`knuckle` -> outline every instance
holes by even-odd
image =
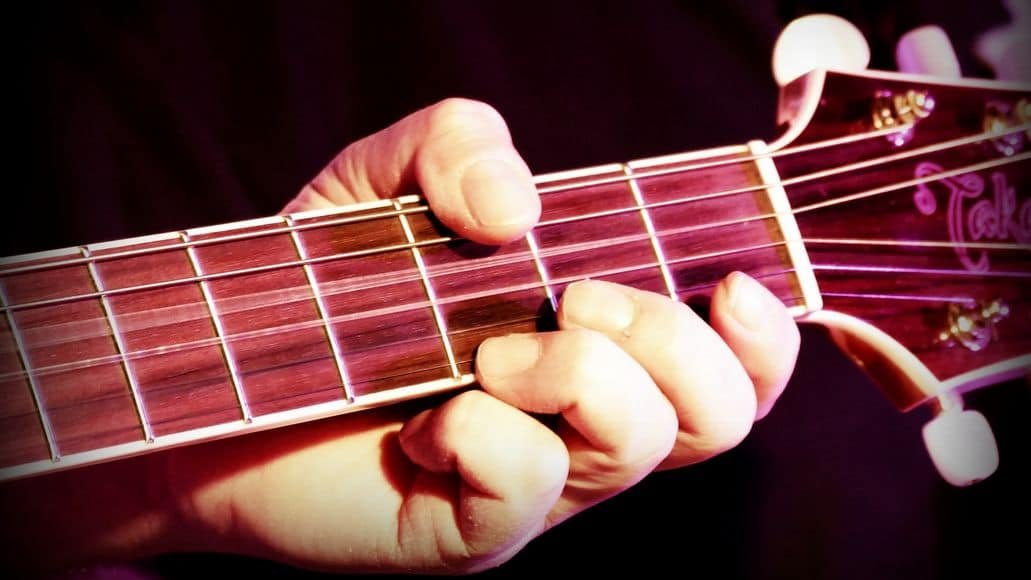
[[[507,127],[500,113],[493,107],[483,102],[470,99],[453,97],[441,101],[430,107],[428,113],[428,121],[434,132],[449,133],[476,131],[485,128],[492,130],[500,128],[507,134]]]
[[[485,416],[487,410],[486,407],[492,403],[493,399],[483,391],[471,390],[462,393],[450,399],[441,408],[441,421],[440,430],[441,434],[466,433],[475,433],[477,417]]]
[[[568,380],[581,384],[591,384],[610,381],[614,365],[618,365],[622,358],[627,356],[608,337],[597,331],[589,329],[573,329],[566,331],[567,342],[560,355],[564,362]]]
[[[746,375],[738,368],[727,368],[731,365],[720,365],[717,377],[712,380],[715,394],[707,403],[705,408],[695,410],[694,419],[691,425],[696,448],[709,454],[721,453],[734,447],[746,438],[750,432],[754,422],[757,404],[754,388]]]

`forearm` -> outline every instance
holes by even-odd
[[[4,483],[0,488],[0,540],[3,546],[0,567],[28,574],[41,573],[104,561],[125,561],[171,549],[176,543],[172,533],[177,528],[174,524],[176,511],[166,491],[165,453],[158,453],[127,460],[76,469]]]

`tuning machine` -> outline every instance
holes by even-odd
[[[897,147],[903,146],[911,140],[913,135],[914,124],[918,121],[928,117],[933,111],[935,107],[935,101],[932,95],[926,91],[910,89],[902,93],[894,93],[890,91],[879,91],[874,94],[872,109],[872,123],[875,129],[888,129],[899,126],[899,131],[888,135],[889,141]]]
[[[989,134],[1006,133],[990,140],[998,152],[1005,156],[1011,156],[1024,150],[1027,140],[1031,140],[1031,127],[1026,128],[1023,132],[1013,132],[1009,130],[1015,127],[1026,126],[1031,122],[1031,103],[1025,97],[1014,104],[997,101],[988,102],[985,106],[983,121],[984,131]]]

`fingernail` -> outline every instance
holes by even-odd
[[[756,280],[741,272],[734,272],[729,276],[728,285],[728,294],[732,314],[739,324],[752,331],[759,330],[763,326],[772,306],[769,301],[769,296],[766,290]]]
[[[518,224],[532,225],[538,212],[537,206],[524,190],[528,179],[527,174],[508,163],[495,159],[487,159],[476,162],[464,171],[461,180],[462,193],[472,216],[479,225],[489,227],[508,226]]]
[[[515,334],[506,336],[488,338],[479,346],[476,358],[476,372],[483,377],[505,377],[525,371],[533,367],[537,362],[541,354],[539,341],[534,335],[522,334]]]
[[[627,294],[614,284],[601,281],[586,280],[573,283],[567,287],[562,299],[561,313],[563,321],[581,327],[599,331],[612,337],[624,336],[632,324],[636,314],[636,304]]]

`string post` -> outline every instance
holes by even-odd
[[[899,126],[899,131],[889,134],[888,139],[894,146],[901,147],[913,139],[915,123],[930,116],[936,105],[935,99],[929,92],[910,89],[903,93],[894,93],[890,91],[877,91],[873,97],[872,114],[872,124],[875,129],[888,129]]]

